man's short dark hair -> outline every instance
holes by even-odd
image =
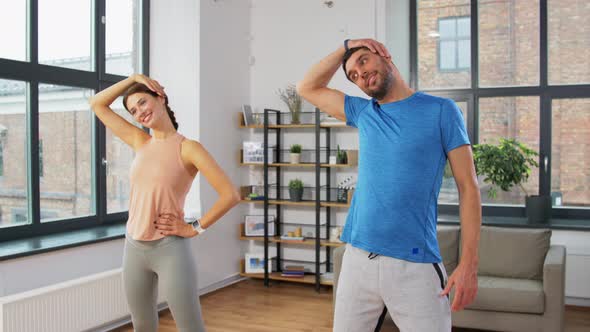
[[[353,54],[358,51],[362,49],[370,50],[368,49],[370,48],[363,46],[359,47],[357,47],[348,49],[345,53],[342,58],[342,68],[348,80],[352,82],[352,81],[348,76],[347,70],[346,67],[346,63],[352,55]]]

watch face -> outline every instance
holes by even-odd
[[[202,228],[200,224],[200,220],[197,220],[192,224],[194,229],[200,234],[204,232],[206,230]]]

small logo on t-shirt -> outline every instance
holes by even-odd
[[[412,254],[418,254],[419,252],[419,248],[413,248],[412,250]]]

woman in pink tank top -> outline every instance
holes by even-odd
[[[178,125],[163,88],[158,82],[143,75],[135,74],[96,94],[90,101],[93,111],[103,124],[135,151],[135,157],[130,167],[130,197],[123,268],[124,286],[134,327],[138,331],[156,331],[158,323],[155,299],[158,285],[169,295],[167,300],[179,331],[204,331],[196,282],[195,260],[190,249],[189,239],[202,233],[240,201],[239,193],[228,177],[202,145],[177,133]],[[220,195],[217,201],[201,218],[191,223],[185,223],[183,210],[186,196],[195,177],[199,171]],[[123,105],[139,124],[152,130],[150,135],[115,113],[110,106],[120,95],[124,96]]]

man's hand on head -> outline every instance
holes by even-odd
[[[371,39],[355,39],[348,41],[348,48],[366,47],[372,52],[389,59],[392,57],[386,47],[381,43],[375,40]]]

